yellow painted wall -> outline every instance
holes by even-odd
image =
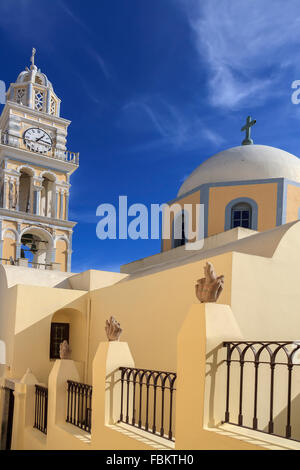
[[[12,228],[16,230],[17,228],[17,223],[15,222],[4,220],[3,223],[2,229],[3,227],[3,229],[8,228]]]
[[[287,197],[286,218],[286,223],[296,220],[298,220],[298,210],[300,207],[300,187],[295,186],[288,183],[287,188]]]
[[[14,355],[12,364],[12,372],[15,377],[22,377],[26,371],[28,367],[32,370],[40,382],[47,383],[49,373],[53,364],[49,357],[50,347],[50,328],[52,319],[55,312],[65,310],[65,315],[69,313],[69,318],[73,317],[75,329],[78,325],[82,330],[84,323],[83,318],[79,316],[77,321],[76,316],[73,316],[73,311],[80,312],[84,317],[86,314],[86,292],[62,289],[32,286],[19,285],[12,288],[17,296],[14,331]],[[75,351],[77,357],[82,360],[85,353],[85,332],[74,332],[75,340]],[[79,350],[82,350],[82,355],[77,356]],[[6,312],[9,314],[13,315],[13,312]]]
[[[286,340],[293,340],[299,337],[298,331],[300,327],[299,318],[299,301],[300,255],[299,222],[288,231],[279,245],[273,259],[241,253],[234,253],[233,258],[232,285],[233,285],[231,306],[240,326],[242,333],[252,340],[260,339],[269,340],[279,339]]]
[[[61,267],[61,271],[66,272],[67,270],[67,245],[65,241],[63,240],[58,240],[56,246],[56,263],[60,263]]]
[[[199,204],[200,202],[200,191],[195,191],[195,192],[175,202],[174,204],[177,204],[181,206],[182,210],[184,209],[184,204]],[[172,247],[172,231],[174,216],[174,215],[171,211],[170,218],[170,234],[171,238],[163,240],[162,247],[162,251],[166,251],[171,249]],[[193,215],[193,231],[197,230],[196,229],[196,206],[195,206],[195,210],[193,206],[193,210],[194,212]]]
[[[208,236],[223,232],[224,232],[225,222],[225,209],[228,203],[237,198],[247,197],[255,200],[258,206],[258,231],[264,231],[276,227],[277,201],[277,183],[267,183],[265,184],[259,184],[236,186],[223,186],[213,187],[209,189],[209,204],[208,227]]]
[[[9,230],[5,232],[5,233],[3,245],[3,249],[2,256],[5,259],[9,259],[11,255],[12,259],[16,259],[16,243],[15,234],[11,231]]]
[[[29,366],[40,380],[46,382],[52,364],[49,360],[49,343],[50,325],[54,312],[60,311],[55,317],[63,320],[68,313],[66,308],[86,312],[88,325],[89,309],[87,299],[91,300],[91,319],[89,331],[84,342],[83,335],[78,343],[84,349],[89,344],[88,358],[89,373],[85,382],[92,383],[92,362],[101,341],[106,339],[104,328],[106,319],[112,314],[120,321],[123,331],[121,340],[128,342],[137,367],[173,371],[178,370],[177,353],[177,338],[192,302],[197,302],[194,289],[196,280],[203,276],[203,269],[206,259],[194,262],[122,281],[117,284],[87,293],[63,289],[52,289],[29,286],[20,286],[13,288],[17,298],[13,365],[13,375],[20,378]],[[244,337],[248,339],[272,340],[296,340],[300,325],[299,315],[300,239],[300,222],[250,237],[247,245],[247,238],[235,245],[236,251],[209,257],[217,273],[225,275],[225,286],[217,304],[230,304],[234,319]],[[195,319],[186,329],[184,342],[191,347],[185,353],[197,359],[201,368],[201,358],[190,352],[194,349],[203,355],[203,321]],[[210,324],[210,337],[215,337],[218,325],[218,342],[228,338],[228,324],[223,328],[221,318],[226,310],[222,307],[218,321],[213,319]],[[210,448],[214,448],[218,438],[212,434],[200,435],[195,435],[193,446],[206,445],[205,438]],[[252,243],[261,250],[260,256],[237,252],[241,245],[253,248]],[[277,247],[272,259],[268,249],[275,239]],[[219,436],[219,449],[227,446],[226,439]],[[224,410],[224,402],[220,402],[220,409],[214,417],[218,419]],[[195,371],[195,364],[189,369],[180,363],[179,370]],[[13,316],[15,307],[11,304],[7,313]],[[195,315],[202,315],[203,311],[198,304]],[[216,394],[220,398],[220,388],[215,388]],[[183,432],[181,446],[186,446]],[[212,379],[208,379],[213,390],[214,385]],[[207,399],[211,410],[213,404]],[[82,323],[78,323],[76,327],[81,328]],[[202,336],[197,336],[199,328]],[[63,439],[59,445],[65,446]],[[229,446],[235,447],[233,440]],[[262,243],[266,250],[261,249]]]
[[[126,280],[112,286],[90,292],[91,306],[90,348],[89,355],[91,359],[95,355],[99,342],[106,339],[104,328],[106,320],[112,315],[116,317],[124,330],[121,339],[129,344],[137,367],[172,371],[176,371],[176,347],[177,335],[190,304],[195,300],[195,281],[203,276],[205,260],[176,267],[146,276],[130,280]],[[232,253],[209,258],[218,273],[224,274],[226,279],[225,288],[218,301],[226,304],[231,302],[231,273]],[[91,376],[91,370],[89,365],[89,379]]]
[[[251,442],[247,439],[233,439],[229,433],[215,432],[207,427],[205,414],[211,412],[217,402],[221,402],[224,410],[225,401],[224,397],[226,388],[216,390],[216,383],[208,391],[212,373],[212,362],[215,368],[221,367],[222,361],[212,361],[211,354],[216,352],[224,339],[228,336],[236,340],[234,318],[230,316],[230,310],[228,306],[211,304],[198,304],[191,307],[189,312],[186,316],[178,336],[178,375],[176,383],[177,392],[176,407],[176,449],[251,450],[259,450],[260,446]],[[210,398],[204,410],[203,406],[205,393],[209,392]],[[220,321],[215,327],[209,328],[216,319]],[[213,321],[209,326],[211,316]]]
[[[4,341],[6,345],[6,359],[7,365],[12,365],[13,361],[14,343],[14,335],[15,315],[17,299],[15,290],[6,288],[6,281],[5,277],[4,272],[1,267],[0,272],[0,292],[1,304],[0,327],[0,340]],[[5,366],[0,366],[0,376],[3,374]]]

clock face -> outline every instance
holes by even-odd
[[[50,136],[43,129],[37,128],[30,128],[25,131],[23,136],[24,142],[29,150],[41,153],[45,153],[51,150],[52,144],[52,140]]]

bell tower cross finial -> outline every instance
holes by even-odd
[[[32,63],[31,67],[33,68],[35,64],[34,62],[36,51],[36,49],[34,48],[32,48],[31,65]]]

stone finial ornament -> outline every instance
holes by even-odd
[[[60,355],[60,359],[69,359],[72,351],[70,348],[67,340],[65,340],[61,343],[60,344],[60,352],[59,350]]]
[[[112,315],[109,320],[106,320],[106,324],[105,329],[108,340],[109,341],[118,341],[121,334],[123,330],[121,329],[120,325],[117,321]]]
[[[201,303],[212,302],[216,302],[220,295],[224,287],[224,275],[219,276],[217,277],[212,264],[213,263],[207,262],[204,268],[205,277],[198,280],[195,289],[197,298],[199,299]]]

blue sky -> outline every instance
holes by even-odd
[[[159,252],[159,240],[116,240],[100,241],[96,236],[96,207],[102,203],[117,204],[119,195],[128,195],[128,203],[162,203],[174,198],[182,182],[204,159],[221,150],[240,144],[243,138],[240,129],[248,114],[258,120],[252,134],[255,143],[276,146],[300,156],[300,107],[291,103],[291,82],[300,79],[299,49],[300,45],[300,0],[183,0],[42,0],[0,0],[1,79],[8,84],[16,79],[19,72],[28,66],[32,47],[37,48],[36,63],[48,76],[62,102],[61,115],[73,121],[69,129],[68,149],[81,152],[80,166],[71,179],[70,218],[78,222],[73,239],[73,272],[89,269],[119,270],[119,265]]]

